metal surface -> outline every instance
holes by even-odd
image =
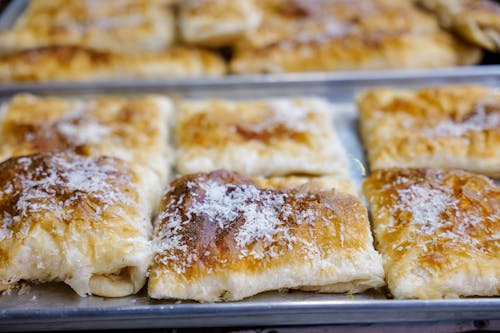
[[[12,0],[0,14],[0,31],[7,29],[13,26],[15,22],[25,9],[27,5],[28,0]]]
[[[367,293],[353,296],[320,294],[297,292],[284,293],[272,292],[255,296],[240,302],[209,304],[201,304],[188,302],[160,301],[149,299],[144,291],[138,295],[114,299],[95,297],[80,298],[68,287],[61,284],[43,284],[21,289],[0,297],[0,331],[90,329],[220,326],[235,327],[252,326],[386,323],[447,321],[500,320],[500,298],[477,298],[423,301],[419,300],[390,300],[382,293]],[[330,79],[321,80],[284,82],[243,82],[220,85],[216,88],[209,86],[183,86],[180,91],[175,85],[166,87],[141,85],[121,87],[104,87],[100,89],[70,87],[66,90],[52,87],[43,91],[27,89],[31,92],[81,96],[98,93],[138,93],[161,92],[189,98],[226,97],[237,99],[288,96],[321,96],[329,99],[336,108],[335,128],[350,156],[353,177],[358,183],[362,178],[364,161],[363,150],[357,132],[357,116],[353,100],[356,93],[372,84],[368,80],[357,78],[350,80],[334,80]],[[472,69],[465,73],[450,72],[448,76],[436,71],[434,77],[404,77],[400,76],[374,80],[377,85],[408,87],[446,83],[477,82],[500,88],[500,68],[496,67],[488,71]],[[9,94],[5,93],[2,99],[7,99]]]
[[[385,300],[382,295],[367,294],[351,297],[340,295],[328,295],[297,292],[285,293],[266,293],[240,302],[211,304],[181,303],[150,300],[143,294],[136,296],[117,299],[106,299],[98,297],[79,298],[68,287],[52,284],[34,287],[22,295],[5,296],[1,298],[1,309],[7,304],[9,308],[0,311],[0,330],[27,330],[137,328],[216,326],[230,326],[234,327],[251,326],[351,324],[451,321],[482,320],[500,319],[500,299],[496,298],[421,301],[415,300]]]

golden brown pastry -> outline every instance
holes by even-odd
[[[348,160],[341,144],[332,129],[332,106],[322,99],[298,99],[276,99],[249,101],[233,101],[217,100],[187,101],[181,102],[176,137],[179,151],[176,167],[181,174],[210,171],[222,168],[240,172],[247,175],[274,176],[296,174],[320,175],[325,174],[348,174]]]
[[[442,26],[452,30],[470,42],[494,52],[500,52],[500,4],[494,1],[486,0],[420,0],[417,2],[437,15]]]
[[[417,298],[421,299],[442,298],[451,298],[463,296],[500,296],[500,188],[487,178],[462,171],[448,171],[433,169],[377,169],[363,184],[363,190],[370,204],[376,246],[382,255],[389,289],[395,298]]]
[[[489,87],[469,85],[471,86],[453,86],[431,87],[413,91],[378,88],[369,91],[360,96],[358,103],[360,114],[360,130],[372,169],[391,167],[432,167],[450,169],[458,168],[494,176],[500,176],[500,101],[500,94]]]
[[[317,40],[322,41],[347,34],[363,34],[371,32],[388,32],[397,33],[408,32],[417,33],[433,32],[439,30],[439,26],[436,20],[430,15],[414,7],[410,1],[376,0],[353,1],[337,0],[255,0],[263,14],[263,18],[257,29],[250,31],[237,45],[241,48],[260,48],[276,44],[284,41],[290,43],[310,42]]]
[[[264,188],[269,188],[283,190],[287,190],[298,189],[306,191],[313,191],[334,189],[339,192],[346,193],[359,197],[361,197],[359,189],[349,177],[338,175],[329,175],[327,176],[312,177],[302,176],[295,176],[273,177],[268,178],[260,177],[253,177],[252,179],[257,186]]]
[[[264,291],[284,288],[301,289],[324,292],[357,292],[384,285],[384,275],[379,254],[374,250],[366,210],[362,202],[356,197],[332,190],[307,191],[303,189],[281,190],[259,188],[249,179],[234,173],[219,170],[211,173],[187,175],[176,179],[171,183],[163,199],[160,214],[155,226],[153,245],[155,253],[149,276],[148,292],[152,298],[169,298],[192,299],[204,302],[241,299]]]
[[[361,35],[357,34],[350,34],[314,39],[307,42],[285,41],[262,48],[237,50],[230,63],[230,71],[238,74],[322,71],[395,69],[424,68],[432,68],[471,65],[480,61],[481,53],[478,49],[462,42],[445,32],[437,31],[423,34],[400,34],[389,32],[378,32]]]
[[[266,73],[368,69],[429,68],[475,64],[480,60],[481,54],[480,50],[462,42],[449,33],[440,30],[438,25],[432,17],[413,6],[410,1],[369,0],[360,2],[318,0],[314,1],[289,0],[285,1],[262,2],[264,17],[258,29],[240,42],[230,63],[230,68],[233,73]]]
[[[20,94],[13,97],[3,108],[0,124],[0,162],[10,157],[50,151],[72,151],[85,156],[98,156],[105,155],[117,157],[133,163],[138,163],[153,169],[160,177],[162,182],[166,182],[169,172],[169,166],[172,154],[168,146],[168,130],[173,111],[171,101],[166,97],[154,95],[130,98],[118,97],[95,97],[83,99],[68,99],[56,97],[38,97],[26,94]]]
[[[147,52],[137,55],[122,54],[93,51],[77,47],[56,47],[45,48],[23,51],[8,55],[0,56],[0,82],[35,82],[58,81],[99,81],[145,79],[177,79],[208,76],[220,76],[225,74],[226,66],[223,59],[217,54],[210,51],[192,48],[174,48],[157,52]]]
[[[151,257],[151,245],[149,241],[152,215],[158,194],[157,178],[148,169],[137,167],[133,169],[121,160],[109,157],[89,158],[70,153],[43,153],[34,155],[12,158],[0,164],[0,285],[4,290],[22,280],[39,282],[64,281],[81,296],[91,294],[110,297],[119,297],[136,293],[145,283],[147,270]]]
[[[255,30],[261,19],[261,14],[259,10],[255,5],[253,0],[186,0],[181,2],[179,13],[179,23],[181,35],[184,41],[189,44],[203,45],[214,47],[229,45],[242,38],[250,31]]]
[[[13,28],[0,33],[0,53],[8,53],[30,49],[51,46],[77,46],[107,52],[138,53],[163,50],[172,43],[174,36],[174,20],[172,11],[169,7],[169,0],[108,0],[104,1],[98,0],[75,1],[71,0],[32,0],[24,13],[17,21]]]

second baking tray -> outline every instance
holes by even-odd
[[[500,298],[477,298],[438,300],[388,300],[383,291],[359,294],[353,296],[309,293],[295,291],[282,293],[272,292],[261,294],[239,302],[204,304],[171,300],[159,301],[148,298],[145,291],[133,296],[113,299],[91,296],[82,299],[64,284],[53,284],[31,285],[0,297],[0,331],[136,328],[222,326],[248,326],[345,324],[486,320],[500,319]],[[362,180],[365,162],[363,151],[357,131],[358,119],[353,97],[360,91],[375,84],[401,88],[413,88],[426,85],[477,83],[500,88],[500,66],[493,66],[488,68],[472,68],[459,71],[443,70],[428,72],[424,76],[421,72],[391,73],[385,76],[373,74],[371,78],[351,76],[347,77],[312,75],[306,80],[290,76],[286,80],[250,79],[222,83],[176,84],[154,83],[145,84],[69,85],[45,85],[27,86],[23,89],[6,89],[0,86],[0,95],[4,101],[18,91],[69,96],[81,96],[97,94],[122,94],[155,93],[171,94],[187,98],[217,98],[246,99],[297,96],[320,96],[328,99],[336,108],[334,126],[350,156],[351,164],[351,174],[358,183]]]

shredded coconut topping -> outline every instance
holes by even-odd
[[[407,189],[399,190],[397,191],[399,196],[400,202],[398,205],[394,206],[394,210],[402,210],[409,211],[412,215],[411,223],[419,225],[421,231],[428,235],[432,235],[442,226],[444,222],[441,216],[448,206],[455,205],[457,202],[448,194],[440,190],[431,188],[417,184],[413,184]]]
[[[64,136],[75,145],[79,145],[95,143],[99,142],[103,137],[109,134],[111,130],[109,126],[106,126],[86,115],[89,111],[96,106],[90,101],[77,101],[75,106],[72,111],[67,114],[68,115],[56,123],[56,130]]]
[[[397,190],[397,194],[399,202],[391,208],[391,214],[396,214],[403,211],[411,213],[411,217],[410,224],[417,225],[416,232],[419,234],[432,237],[427,240],[420,240],[417,246],[427,252],[427,245],[434,242],[438,239],[445,239],[455,246],[459,246],[468,245],[475,246],[479,244],[479,240],[470,235],[470,228],[482,228],[483,219],[473,207],[466,210],[460,208],[460,200],[455,199],[443,189],[430,188],[429,186],[418,184],[414,184],[406,189]],[[488,219],[499,218],[491,215],[485,218]],[[392,248],[398,248],[400,243],[395,243]],[[392,229],[394,225],[389,225],[388,230]]]
[[[61,135],[70,143],[77,146],[79,145],[99,143],[105,136],[109,135],[112,130],[110,127],[101,123],[93,117],[88,114],[89,110],[96,108],[92,101],[76,101],[72,109],[61,118],[52,123],[42,124],[40,128],[40,131],[38,135],[30,132],[26,133],[24,139],[27,141],[34,141],[39,139],[39,135],[43,137],[51,137],[56,133]]]
[[[189,253],[185,259],[179,260],[179,255],[186,256],[188,236],[183,232],[184,228],[198,219],[207,219],[221,230],[235,229],[234,240],[240,253],[239,258],[250,256],[256,259],[279,256],[282,247],[290,249],[297,240],[292,232],[293,224],[310,224],[315,222],[317,215],[313,210],[309,209],[294,211],[286,200],[289,194],[270,190],[260,189],[253,185],[244,185],[226,184],[211,180],[203,182],[188,182],[187,186],[192,195],[189,199],[188,209],[182,215],[180,210],[185,199],[185,194],[172,198],[158,218],[162,222],[157,224],[156,236],[153,241],[153,247],[156,253],[161,254],[161,262],[169,261],[177,273],[181,273],[200,257],[207,256],[205,251],[198,253]],[[258,242],[260,246],[251,246],[254,242]]]
[[[58,219],[65,219],[70,217],[73,212],[74,205],[80,202],[85,202],[85,212],[98,217],[112,205],[118,204],[123,205],[132,205],[132,199],[121,190],[120,185],[133,186],[129,175],[118,170],[114,165],[109,163],[98,165],[94,159],[78,157],[74,155],[58,154],[50,155],[38,155],[33,159],[41,159],[41,162],[32,166],[33,160],[25,157],[16,160],[17,167],[19,172],[5,183],[0,185],[0,190],[9,197],[16,198],[12,213],[6,211],[2,212],[2,223],[0,227],[0,240],[13,236],[12,228],[14,224],[36,214],[54,216]],[[25,232],[24,228],[21,233]]]
[[[98,143],[105,136],[109,134],[110,128],[102,125],[96,122],[87,122],[79,124],[75,124],[68,122],[58,123],[57,127],[58,131],[76,145],[91,144]]]
[[[486,112],[484,104],[479,104],[473,114],[463,122],[458,122],[447,119],[447,120],[442,121],[435,127],[424,130],[424,135],[430,137],[436,137],[453,136],[458,137],[468,132],[474,131],[478,132],[484,130],[492,129],[500,125],[500,114],[491,112],[490,113]]]

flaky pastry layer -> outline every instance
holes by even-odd
[[[363,185],[364,193],[370,204],[376,247],[382,254],[389,289],[396,298],[417,298],[421,299],[452,298],[463,296],[500,296],[500,188],[485,177],[461,171],[447,171],[435,169],[394,169],[376,169]]]
[[[487,87],[470,85],[471,86],[453,86],[431,87],[415,90],[396,90],[388,88],[377,88],[366,92],[358,98],[358,106],[360,114],[360,130],[372,169],[391,167],[432,167],[450,169],[458,168],[493,176],[500,176],[500,99],[500,95],[493,89]]]
[[[250,179],[228,171],[219,171],[183,176],[174,180],[165,193],[154,233],[153,246],[155,253],[149,276],[148,292],[152,298],[168,298],[191,299],[206,302],[237,300],[265,291],[286,288],[311,290],[323,292],[353,293],[384,285],[384,275],[379,254],[374,250],[366,210],[360,199],[348,194],[329,189],[325,190],[304,186],[281,190],[258,186]]]
[[[181,174],[210,171],[221,168],[229,169],[249,175],[272,176],[295,174],[321,175],[326,174],[348,174],[348,161],[342,146],[332,128],[332,119],[334,111],[329,103],[322,99],[304,98],[296,99],[276,99],[249,101],[208,100],[202,101],[187,101],[181,102],[176,136],[179,152],[176,167]]]
[[[132,163],[136,163],[149,167],[157,173],[162,182],[166,182],[169,175],[172,152],[168,145],[170,123],[173,116],[173,107],[169,98],[161,96],[151,95],[130,98],[105,96],[76,99],[55,97],[39,97],[27,94],[18,94],[3,106],[0,121],[0,162],[11,157],[43,152],[72,151],[85,156],[114,156]]]

